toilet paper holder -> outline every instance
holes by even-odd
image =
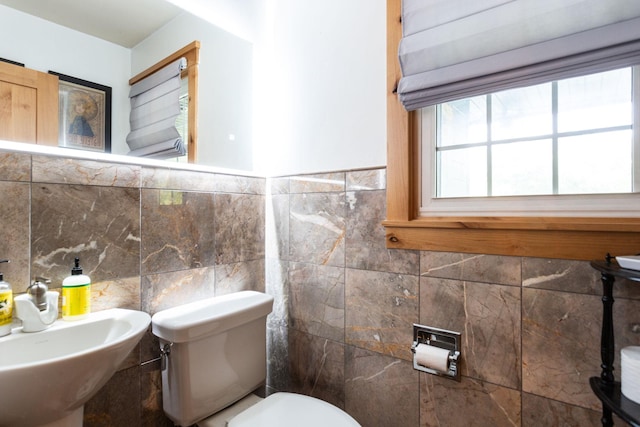
[[[413,324],[413,342],[411,349],[413,356],[413,368],[417,370],[452,379],[457,381],[461,381],[459,361],[460,357],[460,351],[461,333],[427,326],[417,324]],[[447,372],[434,369],[418,364],[416,357],[416,349],[419,344],[432,346],[449,351],[448,361],[448,368]]]

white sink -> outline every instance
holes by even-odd
[[[85,319],[72,322],[58,320],[50,328],[40,332],[24,333],[20,328],[14,329],[11,335],[0,338],[0,427],[58,426],[82,426],[83,406],[113,375],[124,360],[139,342],[150,324],[150,315],[144,312],[124,309],[111,309],[92,313]]]

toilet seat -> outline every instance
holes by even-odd
[[[322,400],[303,395],[283,392],[273,394],[234,417],[228,422],[228,427],[324,427],[328,426],[335,427],[361,427],[358,423],[344,411]]]

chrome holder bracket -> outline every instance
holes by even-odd
[[[413,342],[411,349],[413,356],[413,368],[420,371],[456,380],[461,381],[460,367],[461,357],[460,345],[461,343],[461,333],[422,325],[417,324],[413,324]],[[418,364],[415,357],[416,349],[419,344],[429,345],[450,351],[449,352],[448,372],[443,372],[427,367]]]

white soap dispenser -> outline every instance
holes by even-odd
[[[13,297],[11,285],[3,279],[3,274],[0,272],[0,336],[4,336],[11,333],[13,309]],[[5,259],[0,261],[0,263],[7,263],[10,261]]]
[[[64,279],[62,285],[62,316],[64,320],[79,320],[86,317],[90,313],[91,295],[91,280],[89,276],[83,274],[83,270],[79,265],[79,258],[75,258],[75,264],[71,271],[71,275]]]

